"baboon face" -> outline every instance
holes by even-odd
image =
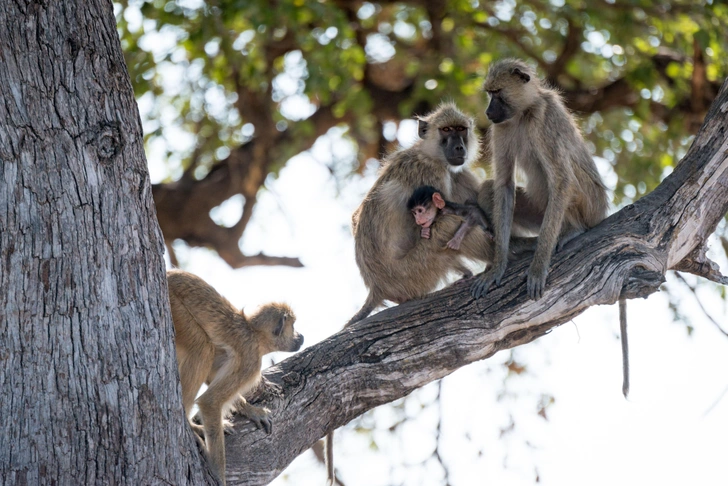
[[[435,112],[426,118],[418,119],[418,133],[420,137],[436,147],[441,157],[452,167],[459,167],[465,164],[468,159],[468,146],[472,128],[472,120],[457,110],[454,106],[444,105]]]
[[[421,205],[415,206],[411,211],[415,219],[417,225],[421,226],[423,228],[429,228],[437,217],[437,209],[434,205],[430,203],[431,204]]]
[[[497,124],[504,122],[512,118],[519,110],[515,101],[525,97],[525,85],[531,81],[528,67],[519,61],[507,60],[495,63],[490,69],[483,88],[490,96],[490,102],[485,114],[492,123]]]
[[[296,319],[295,315],[286,313],[280,316],[279,320],[273,332],[275,339],[275,343],[278,351],[291,352],[299,351],[304,341],[304,336],[294,329],[294,324]]]
[[[445,207],[445,202],[440,193],[433,186],[421,186],[414,191],[407,203],[407,208],[415,218],[416,224],[424,228],[429,228],[434,222],[438,215],[438,210]]]
[[[489,91],[488,92],[491,98],[490,102],[486,111],[486,115],[491,122],[496,124],[501,123],[511,118],[514,114],[513,110],[509,104],[505,100],[501,89]]]
[[[457,125],[443,127],[439,129],[440,144],[442,147],[444,155],[448,163],[453,166],[460,166],[465,163],[467,155],[467,145],[468,129],[464,126]]]
[[[261,307],[259,311],[251,316],[250,321],[252,327],[266,334],[262,339],[264,351],[264,354],[277,351],[292,352],[299,350],[303,343],[304,339],[303,335],[297,332],[293,327],[296,320],[296,317],[292,309],[286,303],[270,303]]]

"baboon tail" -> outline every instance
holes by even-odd
[[[350,319],[344,327],[348,327],[353,324],[367,317],[376,307],[382,303],[381,299],[377,297],[370,291],[370,292],[364,304],[360,310]]]
[[[626,299],[620,297],[619,302],[619,312],[620,330],[622,353],[623,375],[623,382],[622,391],[625,398],[628,397],[630,385],[629,380],[629,354],[628,350],[627,327]]]
[[[327,472],[327,486],[335,486],[335,478],[333,458],[333,443],[334,431],[331,431],[326,435],[324,448],[325,450],[324,458]]]

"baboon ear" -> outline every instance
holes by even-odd
[[[434,192],[432,198],[434,204],[437,209],[443,209],[445,206],[445,202],[440,193],[438,192]]]
[[[419,119],[418,122],[418,134],[421,139],[424,139],[426,135],[428,127],[428,122],[424,121],[426,120]]]
[[[530,81],[530,75],[527,74],[522,71],[518,68],[514,68],[511,72],[512,74],[517,76],[521,79],[524,84]]]
[[[273,332],[273,333],[276,337],[280,336],[283,332],[285,324],[286,318],[285,320],[285,316],[281,316],[279,323],[276,326]]]

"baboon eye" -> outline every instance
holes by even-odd
[[[281,335],[284,329],[285,324],[286,320],[285,317],[281,317],[281,318],[278,324],[274,330],[274,335],[278,337],[279,336]]]
[[[467,128],[460,126],[456,127],[456,129],[458,132],[461,132],[465,130]]]
[[[451,127],[444,127],[443,126],[442,131],[446,132],[450,132],[452,130]]]
[[[493,96],[499,94],[501,91],[501,89],[496,89],[498,90],[488,90],[489,95]]]

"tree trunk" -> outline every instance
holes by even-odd
[[[172,484],[177,485],[214,483],[183,418],[163,260],[163,242],[156,220],[142,143],[141,122],[118,39],[111,2],[100,0],[46,1],[14,0],[0,3],[0,289],[0,418],[0,484]]]
[[[198,451],[182,412],[162,258],[163,242],[156,222],[142,145],[141,127],[115,28],[111,3],[100,0],[55,2],[3,1],[0,8],[0,282],[0,389],[0,483],[5,484],[206,484],[215,482]],[[265,376],[279,387],[267,387],[256,400],[273,409],[274,432],[268,437],[240,417],[227,441],[228,479],[235,484],[263,484],[274,478],[299,454],[328,432],[372,408],[396,399],[471,362],[492,356],[496,351],[532,341],[592,305],[614,303],[620,295],[632,298],[655,292],[668,268],[686,270],[726,283],[703,254],[705,240],[728,209],[728,94],[724,85],[688,155],[655,192],[604,221],[554,258],[546,294],[538,303],[526,300],[524,282],[527,260],[512,264],[501,285],[482,300],[473,301],[465,281],[423,299],[382,312],[269,369]]]
[[[688,154],[654,192],[606,219],[603,223],[576,239],[564,250],[554,256],[545,294],[538,302],[527,300],[525,276],[530,261],[526,259],[511,264],[500,286],[478,301],[470,297],[468,281],[458,283],[419,301],[408,302],[375,315],[268,369],[263,375],[277,386],[260,390],[256,401],[273,410],[273,433],[267,437],[246,420],[236,417],[235,432],[227,438],[229,484],[259,485],[271,481],[298,455],[330,431],[346,423],[370,409],[399,398],[474,361],[488,358],[498,351],[528,343],[594,305],[614,303],[620,297],[645,297],[659,289],[667,269],[688,271],[727,285],[728,281],[706,257],[704,244],[728,209],[728,90],[724,84]]]

